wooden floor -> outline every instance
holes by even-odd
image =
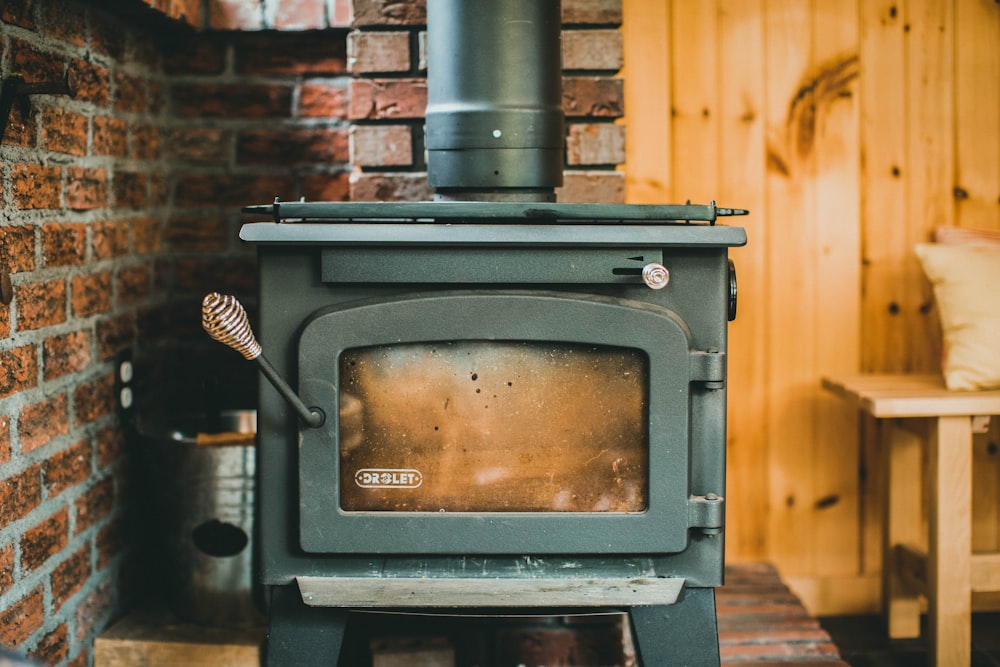
[[[841,660],[839,651],[817,619],[810,616],[802,604],[781,580],[774,566],[763,563],[733,565],[726,567],[726,584],[717,590],[717,611],[721,657],[723,665],[734,665],[751,662],[756,666],[767,665],[825,667],[847,667],[848,663]]]

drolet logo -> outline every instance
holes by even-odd
[[[356,484],[362,488],[418,488],[422,483],[423,479],[421,471],[413,469],[383,469],[366,468],[357,471],[354,477]]]

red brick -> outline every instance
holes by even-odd
[[[159,207],[167,205],[168,201],[170,184],[166,173],[162,171],[155,171],[148,174],[149,184],[149,205],[153,207]]]
[[[38,371],[35,346],[30,344],[6,350],[0,350],[0,368],[4,368],[4,373],[0,374],[0,399],[37,385],[38,377]]]
[[[31,148],[35,146],[37,135],[37,118],[36,107],[32,106],[23,110],[20,105],[16,104],[12,107],[3,139],[3,145],[13,145]]]
[[[163,225],[160,219],[152,217],[145,217],[135,219],[132,224],[133,250],[137,254],[146,254],[160,251],[162,248]]]
[[[164,141],[164,150],[168,157],[173,160],[197,164],[215,165],[228,163],[232,152],[232,131],[220,128],[178,128],[170,131]]]
[[[326,14],[325,0],[278,0],[274,23],[274,27],[279,30],[318,30],[326,27],[325,12]]]
[[[129,253],[129,233],[127,221],[109,221],[107,222],[99,222],[92,225],[92,249],[95,260],[118,258]]]
[[[83,7],[61,3],[41,3],[42,21],[42,33],[56,40],[63,41],[81,47],[86,45],[86,27]]]
[[[562,22],[572,24],[620,24],[622,20],[621,0],[566,0],[562,5]]]
[[[71,280],[71,301],[73,314],[78,317],[83,317],[110,310],[112,301],[111,286],[111,274],[106,272],[100,274],[76,276]]]
[[[139,172],[129,172],[117,171],[114,176],[114,191],[115,205],[119,207],[136,208],[143,208],[149,203],[148,186],[148,174]]]
[[[91,454],[92,450],[89,442],[85,440],[51,456],[43,465],[43,481],[49,497],[53,497],[70,487],[81,484],[89,478],[91,471]]]
[[[143,264],[122,268],[117,275],[117,304],[133,304],[149,297],[151,290],[150,266]]]
[[[57,610],[75,593],[81,589],[89,576],[91,572],[89,545],[85,545],[70,556],[53,571],[50,578],[51,584],[53,608]]]
[[[178,174],[175,195],[175,204],[184,207],[203,207],[207,206],[222,207],[240,206],[271,201],[277,196],[287,200],[293,197],[294,182],[290,176],[255,176],[200,174]]]
[[[168,222],[167,233],[167,241],[171,248],[181,250],[196,250],[217,251],[225,249],[229,243],[231,234],[226,219],[218,215],[187,215],[179,214],[171,217]]]
[[[122,428],[111,426],[99,430],[96,436],[97,450],[97,465],[101,468],[105,468],[120,459],[124,455],[125,449],[125,433]]]
[[[624,97],[623,80],[609,77],[565,77],[563,81],[562,102],[564,113],[567,117],[593,117],[616,118],[624,116]]]
[[[76,417],[76,426],[91,422],[113,412],[115,407],[114,380],[113,375],[109,374],[89,382],[78,385],[73,392],[73,401]]]
[[[62,280],[54,280],[43,283],[33,283],[16,286],[14,290],[18,310],[17,331],[35,330],[67,321],[66,304],[66,283]]]
[[[11,523],[25,516],[39,505],[41,501],[41,490],[40,465],[36,464],[21,472],[0,482],[0,528],[4,528]]]
[[[350,82],[350,99],[348,117],[352,119],[382,120],[387,119],[424,118],[427,102],[427,83],[425,79],[355,79]]]
[[[399,2],[395,0],[354,0],[353,4],[354,20],[354,26],[412,25],[418,26],[426,24],[426,9],[425,2]]]
[[[115,94],[114,108],[119,110],[140,113],[147,111],[148,107],[146,84],[143,79],[120,72],[115,72],[113,77]]]
[[[128,543],[126,527],[123,520],[119,517],[115,517],[99,530],[95,541],[97,550],[97,569],[103,569],[116,557],[124,551]]]
[[[133,124],[131,131],[131,157],[138,160],[155,160],[159,155],[159,131],[155,126],[143,124]]]
[[[350,197],[349,173],[342,172],[329,174],[310,174],[302,176],[302,194],[308,201],[348,201]]]
[[[86,259],[86,225],[75,223],[62,224],[58,223],[48,223],[42,226],[42,248],[45,267],[85,264]]]
[[[568,628],[505,628],[498,631],[496,644],[498,653],[497,660],[499,664],[514,665],[518,664],[535,665],[619,665],[625,662],[621,644],[621,634],[616,623],[606,623],[594,625],[579,630]]]
[[[47,150],[79,156],[85,155],[87,150],[88,120],[86,116],[56,107],[45,107],[42,111],[42,123],[41,146]]]
[[[410,31],[354,31],[348,35],[347,50],[348,68],[351,73],[362,74],[407,72],[410,68]]]
[[[237,159],[240,164],[260,164],[273,165],[346,163],[349,158],[348,147],[348,132],[342,129],[294,129],[261,130],[247,131],[240,134],[237,145]]]
[[[110,72],[104,67],[96,63],[80,60],[73,60],[70,66],[69,72],[70,80],[76,91],[75,99],[84,102],[89,102],[99,107],[106,107],[110,98],[111,78]]]
[[[0,266],[13,273],[25,271],[31,271],[35,269],[35,228],[30,225],[0,227]]]
[[[300,92],[298,113],[300,117],[311,118],[321,118],[342,119],[346,117],[347,109],[347,90],[339,85],[318,83],[304,83],[301,87]]]
[[[66,203],[67,207],[73,210],[87,210],[105,207],[108,201],[107,172],[102,168],[87,168],[70,165],[67,169],[67,182]]]
[[[100,12],[92,12],[90,16],[91,20],[91,45],[94,51],[105,56],[116,62],[121,62],[125,59],[126,37],[127,31],[122,29],[121,21],[110,14]]]
[[[0,19],[5,23],[12,24],[30,30],[34,30],[36,26],[34,15],[34,10],[36,3],[32,0],[23,0],[19,2],[6,2],[0,6]]]
[[[419,201],[431,199],[434,193],[427,184],[427,178],[425,173],[364,173],[352,175],[351,180],[351,200],[362,201]]]
[[[14,582],[13,572],[14,570],[14,546],[11,542],[0,549],[0,596],[4,595],[12,586]]]
[[[10,427],[10,418],[5,415],[0,415],[0,464],[6,463],[10,460],[11,450]]]
[[[269,84],[179,84],[173,88],[173,103],[176,114],[182,117],[205,118],[274,118],[289,117],[291,113],[292,89],[289,85]]]
[[[623,126],[607,123],[594,123],[592,124],[576,124],[570,125],[566,143],[567,165],[617,165],[625,162],[625,130]]]
[[[20,411],[18,431],[20,438],[22,452],[26,452],[45,445],[57,436],[67,434],[69,430],[68,399],[66,394],[61,393],[35,404],[26,406]]]
[[[21,567],[26,570],[35,570],[60,551],[67,545],[69,537],[69,516],[68,509],[64,507],[49,517],[28,530],[20,538],[21,552]]]
[[[604,70],[617,71],[623,66],[623,41],[621,31],[616,29],[597,29],[595,30],[564,30],[561,36],[562,66],[564,70]]]
[[[10,336],[10,307],[0,302],[0,340]]]
[[[239,74],[337,75],[346,74],[346,44],[345,39],[332,37],[328,32],[251,34],[240,34],[234,46],[234,67]]]
[[[60,664],[67,658],[69,647],[67,623],[61,623],[56,629],[43,636],[28,654],[30,659],[39,664],[52,665]],[[77,582],[82,586],[83,580]]]
[[[103,116],[94,117],[94,133],[92,150],[95,155],[117,157],[124,158],[127,154],[127,126],[125,120]]]
[[[95,525],[104,518],[109,515],[114,506],[115,495],[114,490],[114,480],[110,477],[105,477],[97,482],[75,501],[76,517],[75,525],[77,534]]]
[[[164,53],[163,68],[169,74],[192,74],[209,75],[222,73],[226,65],[226,56],[228,48],[228,37],[204,33],[190,38],[179,38],[171,41],[163,46]]]
[[[89,366],[91,360],[90,345],[90,334],[86,331],[76,331],[65,334],[49,337],[44,341],[43,352],[44,380],[51,380],[65,375],[83,370]]]
[[[596,170],[592,171],[577,171],[567,170],[564,174],[564,183],[562,187],[556,189],[557,200],[561,202],[578,203],[624,203],[624,173],[619,171]]]
[[[41,627],[44,621],[44,588],[39,586],[19,600],[0,612],[0,645],[7,646],[18,646],[26,640]]]
[[[262,0],[213,0],[209,6],[208,25],[211,30],[261,30],[264,26]]]
[[[412,130],[408,125],[366,125],[353,127],[351,131],[351,165],[363,167],[408,166],[413,164]]]
[[[19,39],[10,39],[10,53],[13,61],[9,71],[18,73],[26,81],[43,81],[58,80],[63,76],[64,68],[64,61],[59,54],[40,50]]]
[[[135,315],[131,313],[126,313],[115,317],[97,322],[98,360],[105,361],[114,358],[118,353],[127,349],[135,342]]]
[[[19,163],[12,166],[12,189],[16,206],[23,209],[56,209],[61,207],[61,171],[59,167],[49,167],[37,165]]]

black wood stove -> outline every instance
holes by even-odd
[[[430,98],[427,116],[428,175],[438,194],[435,202],[276,203],[246,210],[269,221],[244,224],[240,238],[258,247],[261,354],[237,303],[215,294],[205,298],[206,329],[258,361],[271,384],[261,383],[258,412],[257,531],[259,575],[270,595],[269,666],[336,664],[349,614],[365,609],[460,614],[562,613],[617,609],[628,613],[643,666],[719,663],[714,591],[723,578],[727,321],[735,316],[735,279],[727,248],[745,244],[744,229],[715,224],[719,217],[745,212],[708,205],[644,206],[554,203],[552,191],[561,181],[563,129],[559,88],[559,8],[557,2],[430,0],[428,4]]]

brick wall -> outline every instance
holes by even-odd
[[[0,150],[0,281],[9,281],[12,300],[0,303],[0,643],[45,664],[88,665],[93,638],[124,609],[145,594],[145,572],[132,539],[130,448],[136,443],[116,411],[114,380],[116,354],[131,351],[137,366],[139,402],[180,412],[222,390],[226,399],[246,404],[253,399],[254,369],[233,352],[207,340],[199,325],[199,299],[208,289],[235,293],[252,307],[256,288],[254,252],[238,243],[239,206],[270,201],[273,196],[344,199],[348,193],[345,30],[293,34],[198,33],[169,18],[110,11],[107,4],[67,0],[5,0],[0,6],[0,78],[18,75],[31,83],[69,77],[77,89],[76,96],[38,95],[15,107]]]
[[[421,200],[433,196],[427,185],[422,139],[426,94],[426,18],[423,2],[392,3],[381,0],[354,0],[354,28],[348,37],[348,64],[351,75],[348,116],[351,121],[351,163],[355,167],[351,180],[351,200]],[[624,201],[624,174],[613,169],[624,161],[624,126],[616,122],[623,118],[623,81],[615,76],[622,65],[621,0],[565,0],[562,4],[564,29],[562,34],[563,78],[563,105],[567,123],[565,185],[557,190],[558,201],[619,203]]]
[[[88,665],[93,638],[124,609],[148,592],[132,534],[130,452],[137,442],[115,408],[115,356],[128,351],[136,361],[138,403],[181,412],[220,393],[232,403],[253,402],[254,369],[235,353],[207,340],[199,327],[199,299],[209,289],[236,293],[253,312],[256,284],[254,254],[238,242],[239,206],[281,199],[427,199],[421,141],[425,84],[423,4],[368,0],[3,0],[0,4],[0,79],[18,75],[31,82],[70,78],[76,96],[37,95],[15,106],[0,151],[0,416],[0,643],[49,665]],[[564,104],[568,118],[566,184],[557,194],[562,201],[622,201],[623,177],[613,167],[624,160],[622,119],[620,0],[564,0]]]

